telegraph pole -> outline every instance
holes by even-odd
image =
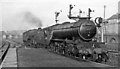
[[[106,5],[104,5],[104,20],[105,18],[105,17]]]
[[[102,25],[102,29],[101,38],[101,42],[104,42],[104,38],[105,26],[104,27],[105,23],[105,15],[106,5],[104,5],[104,19],[102,20],[104,20]]]

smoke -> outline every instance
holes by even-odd
[[[39,17],[38,18],[36,14],[36,17],[32,12],[28,11],[20,11],[18,12],[11,13],[7,14],[4,14],[2,21],[3,21],[2,28],[2,30],[27,30],[37,28],[42,27],[42,22],[40,18]]]
[[[40,19],[30,12],[28,11],[26,12],[24,12],[22,13],[23,17],[23,21],[26,23],[31,24],[37,27],[42,27],[42,23]]]

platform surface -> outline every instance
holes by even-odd
[[[16,48],[9,48],[9,49],[1,65],[3,67],[17,67],[17,57]]]
[[[39,48],[38,49],[32,48],[22,48],[18,49],[18,57],[19,55],[18,60],[18,66],[21,67],[111,67],[111,66],[97,63],[92,62],[94,63],[91,62],[77,61],[63,56],[55,54],[49,52],[45,49]]]
[[[9,67],[17,67],[15,68],[24,67],[95,67],[95,69],[102,69],[98,67],[105,67],[103,68],[108,67],[106,68],[110,67],[111,67],[111,66],[103,64],[96,63],[94,62],[90,62],[80,61],[74,60],[70,58],[63,56],[52,53],[46,50],[47,49],[40,48],[36,49],[38,48],[17,48],[19,49],[14,48],[10,48],[8,51],[7,55],[3,61],[3,63],[1,65],[2,68]]]

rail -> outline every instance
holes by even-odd
[[[0,64],[1,64],[5,57],[10,46],[10,43],[9,42],[5,42],[0,48]]]

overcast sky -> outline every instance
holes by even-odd
[[[69,10],[68,12],[69,8],[69,4],[71,4],[75,5],[74,9],[72,10],[72,14],[75,15],[77,15],[79,11],[79,9],[80,9],[86,13],[83,13],[82,16],[85,16],[87,14],[88,8],[90,8],[94,10],[94,12],[90,15],[94,18],[99,16],[103,17],[103,10],[104,12],[103,6],[106,5],[106,18],[108,18],[114,14],[117,13],[118,9],[118,1],[120,0],[0,0],[0,30],[20,30],[34,28],[42,25],[42,27],[50,26],[51,25],[55,24],[55,11],[63,10],[62,11],[62,13],[61,11],[59,18],[58,16],[59,22],[62,22],[70,20],[67,17]],[[36,20],[38,21],[31,21],[29,20],[34,18],[38,19]],[[43,23],[39,25],[37,24],[31,24],[33,23],[31,22]],[[30,16],[29,18],[27,17]],[[29,12],[29,16],[28,14]],[[29,23],[30,21],[31,23]],[[25,16],[26,15],[28,16]]]

